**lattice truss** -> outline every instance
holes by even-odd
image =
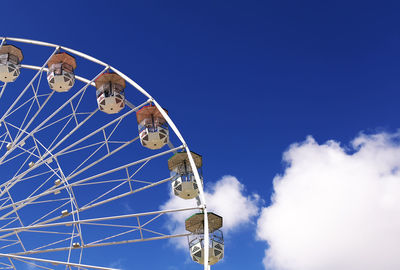
[[[145,169],[160,158],[165,158],[184,146],[165,148],[158,151],[146,151],[141,148],[136,127],[135,112],[153,100],[144,98],[140,105],[135,106],[127,102],[129,106],[120,113],[112,116],[100,112],[96,105],[93,81],[109,68],[104,66],[97,75],[89,79],[79,78],[74,89],[67,94],[51,91],[46,80],[46,63],[41,67],[26,66],[33,75],[20,90],[9,84],[0,84],[0,106],[3,112],[0,121],[0,269],[17,269],[19,264],[24,263],[35,269],[110,269],[82,264],[84,248],[177,237],[186,235],[170,235],[161,223],[162,216],[169,212],[180,211],[192,211],[200,208],[181,209],[138,213],[133,211],[124,214],[116,215],[105,206],[127,196],[141,193],[174,179],[170,177],[166,165],[162,168],[166,177],[159,177],[162,173],[152,175]],[[5,98],[11,94],[13,98]]]

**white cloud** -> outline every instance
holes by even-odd
[[[124,258],[120,258],[116,260],[109,264],[111,265],[107,266],[114,269],[125,269],[123,261],[124,263],[125,259]]]
[[[240,183],[236,177],[232,176],[224,176],[207,190],[206,190],[205,194],[207,205],[207,209],[223,217],[223,227],[222,229],[225,234],[235,230],[241,226],[250,223],[253,217],[255,217],[258,213],[258,208],[259,196],[255,194],[251,195],[246,195],[246,191],[244,185]],[[178,213],[168,214],[169,220],[167,225],[170,232],[176,234],[181,233],[185,233],[184,224],[185,219],[191,215],[186,212],[176,212]],[[191,207],[195,206],[195,200],[185,200],[173,195],[172,191],[170,198],[165,204],[161,206],[161,209],[173,209]],[[182,238],[173,240],[177,247],[187,249],[187,240]]]
[[[258,206],[259,196],[255,194],[249,196],[245,194],[245,186],[239,182],[237,178],[232,176],[225,176],[220,180],[218,181],[211,187],[209,192],[205,192],[208,209],[223,217],[223,229],[226,233],[234,230],[241,226],[250,222],[252,217],[256,216],[258,213]]]
[[[320,145],[310,136],[304,143],[292,145],[284,155],[284,160],[287,164],[284,174],[274,178],[274,193],[271,206],[263,209],[258,221],[257,234],[259,239],[267,241],[269,245],[264,259],[265,269],[286,270],[376,270],[380,269],[391,270],[400,269],[400,133],[392,134],[382,133],[373,135],[359,135],[347,150],[336,142],[330,141]]]

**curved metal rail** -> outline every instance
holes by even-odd
[[[196,168],[195,164],[188,145],[172,120],[155,99],[137,83],[122,72],[104,62],[84,53],[62,46],[50,43],[27,39],[7,37],[0,37],[1,42],[0,47],[7,41],[10,41],[35,45],[55,48],[53,54],[60,50],[65,51],[100,65],[104,67],[104,70],[98,76],[108,69],[109,69],[116,73],[137,90],[147,97],[149,102],[153,103],[158,109],[182,144],[182,147],[174,148],[170,147],[174,151],[180,148],[184,148],[188,154],[190,164],[192,168]],[[195,209],[200,209],[204,215],[204,246],[209,247],[209,230],[206,203],[203,185],[197,170],[193,170],[197,185],[199,188],[199,196],[200,204],[198,208],[192,208]],[[42,67],[31,65],[20,65],[23,68],[41,71],[48,71],[45,67],[47,61]],[[76,75],[75,78],[85,84],[94,86],[94,80],[89,80],[83,77]],[[211,268],[208,264],[208,260],[205,260],[204,265],[204,269],[207,270]],[[204,252],[205,258],[209,258],[209,249],[205,248]],[[0,258],[2,256],[11,258],[12,256],[17,257],[17,255],[0,254]],[[132,109],[136,108],[127,100],[127,105]],[[22,257],[26,260],[34,260],[39,261],[36,258]],[[49,191],[52,192],[64,188],[68,188],[68,181],[66,187],[59,188]],[[77,220],[73,220],[73,223],[80,224],[79,215]],[[57,261],[46,260],[48,262],[61,263]],[[79,209],[77,209],[75,214],[79,214]],[[106,268],[92,268],[95,269],[108,269]],[[14,230],[22,230],[22,228],[16,229]],[[0,94],[1,97],[3,91]]]

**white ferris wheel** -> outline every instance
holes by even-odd
[[[128,246],[138,242],[158,240],[179,237],[186,237],[191,258],[206,269],[224,257],[224,246],[222,234],[219,230],[222,226],[222,217],[207,211],[201,170],[203,157],[191,151],[165,109],[149,94],[131,79],[115,68],[95,58],[72,49],[49,43],[25,39],[0,37],[0,269],[115,269],[100,266],[96,261],[86,259],[87,252],[117,245]],[[151,197],[158,192],[166,192],[168,184],[176,196],[193,202],[193,208],[159,210],[158,205],[152,203]],[[185,224],[186,233],[171,234],[163,224],[167,214],[188,212]],[[126,207],[120,207],[123,200],[130,202]]]

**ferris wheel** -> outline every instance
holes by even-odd
[[[92,259],[88,260],[86,254],[93,250],[122,245],[128,246],[138,242],[161,240],[170,238],[187,237],[190,257],[207,269],[224,257],[224,243],[221,231],[223,217],[207,211],[203,187],[202,168],[202,156],[191,151],[166,110],[149,94],[130,78],[115,68],[95,58],[75,50],[49,43],[25,39],[0,37],[0,269],[55,269],[115,269],[102,266]],[[161,210],[152,197],[168,192],[170,188],[173,194],[183,200],[192,200],[193,207]],[[174,213],[186,213],[185,232],[173,235],[165,228],[166,216]]]

